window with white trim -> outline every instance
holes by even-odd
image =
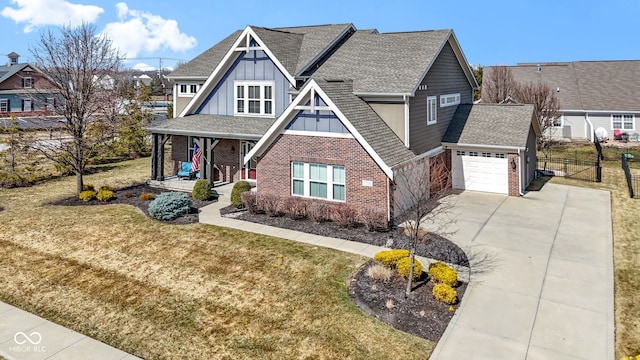
[[[554,119],[551,119],[551,127],[554,127],[559,128],[563,127],[563,115],[561,115]]]
[[[191,97],[197,93],[200,88],[201,88],[202,84],[192,84],[184,83],[178,85],[178,95],[180,96],[187,97]]]
[[[179,93],[184,94],[188,93],[187,92],[187,84],[180,84],[179,87]]]
[[[440,107],[444,107],[457,105],[460,104],[460,93],[456,93],[452,94],[440,95]]]
[[[503,153],[496,153],[495,156],[495,158],[505,158],[505,154]]]
[[[33,78],[31,77],[24,77],[23,80],[23,88],[32,88],[33,86]]]
[[[457,152],[456,150],[456,155],[459,156],[463,156],[465,155],[465,151],[462,151],[458,150]]]
[[[612,129],[627,130],[635,130],[634,123],[634,115],[630,114],[612,114]]]
[[[292,162],[292,195],[338,201],[345,201],[345,167],[341,165],[330,165],[313,163],[295,162]]]
[[[268,116],[274,116],[274,95],[273,97],[274,82],[254,81],[236,81],[234,94],[235,99],[234,106],[234,114],[239,115]]]
[[[482,157],[491,157],[491,153],[486,152],[482,152]]]
[[[427,125],[435,124],[437,121],[437,96],[431,96],[427,97]]]
[[[9,110],[9,103],[8,99],[0,99],[0,112],[8,112]]]
[[[31,99],[24,99],[22,102],[22,111],[28,112],[33,110],[32,106],[32,102]]]
[[[478,156],[478,152],[474,151],[470,151],[469,154],[469,156],[476,157]]]

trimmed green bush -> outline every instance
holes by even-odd
[[[207,180],[203,179],[198,179],[195,184],[192,191],[192,195],[193,199],[202,201],[207,200],[211,197],[211,185]]]
[[[83,185],[83,191],[95,191],[95,189],[94,185],[90,183],[87,183]]]
[[[439,283],[434,285],[432,292],[435,299],[449,305],[455,304],[457,301],[457,294],[455,290],[449,284]]]
[[[246,181],[239,181],[235,183],[233,188],[231,194],[230,200],[232,205],[237,208],[242,208],[243,204],[241,197],[241,193],[252,190],[251,189],[251,185]]]
[[[93,190],[87,190],[80,192],[79,197],[82,201],[87,202],[88,202],[95,199],[96,197],[96,192]]]
[[[105,187],[101,187],[96,196],[97,200],[103,202],[105,202],[111,200],[115,197],[115,195],[114,191],[110,190],[109,189]]]
[[[402,258],[409,257],[410,253],[409,250],[401,249],[396,249],[392,250],[384,250],[379,252],[374,255],[374,260],[383,265],[390,267],[395,267],[397,262]]]
[[[106,190],[110,191],[115,192],[112,186],[106,185],[105,186],[101,186],[99,189],[99,191],[102,190]]]
[[[158,195],[149,205],[149,214],[154,218],[163,221],[172,220],[189,212],[192,203],[188,196],[184,193],[178,192],[168,192]]]
[[[396,264],[396,268],[399,274],[407,279],[409,277],[410,267],[410,257],[405,257],[398,260]],[[422,273],[423,266],[422,266],[421,262],[414,258],[413,275],[413,280],[419,279]]]
[[[443,262],[435,262],[429,265],[428,275],[434,282],[439,283],[446,284],[453,287],[457,286],[458,281],[457,278],[457,271],[447,265]]]

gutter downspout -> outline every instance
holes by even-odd
[[[589,118],[589,112],[585,113],[585,119],[591,130],[590,134],[587,137],[587,134],[585,134],[585,137],[589,138],[592,143],[594,142],[594,136],[595,128],[594,130],[593,125],[591,122]],[[587,131],[586,127],[585,126],[585,131]]]
[[[409,124],[409,101],[407,95],[403,95],[404,107],[404,143],[406,148],[410,148]]]
[[[524,197],[524,193],[522,187],[522,178],[523,180],[522,171],[524,166],[523,165],[523,158],[521,154],[522,149],[518,149],[519,165],[518,184],[519,195]]]
[[[392,218],[391,215],[391,209],[390,198],[391,200],[390,193],[390,181],[391,181],[388,177],[386,182],[387,192],[387,209],[388,219],[388,223],[390,223]]]

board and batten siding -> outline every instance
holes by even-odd
[[[440,146],[443,137],[456,110],[457,106],[440,107],[440,95],[460,93],[462,104],[472,104],[472,89],[463,70],[460,65],[450,44],[447,42],[423,80],[420,85],[427,85],[427,90],[417,90],[415,97],[410,99],[410,148],[415,154],[420,154]],[[437,124],[427,125],[427,100],[428,96],[437,96]]]
[[[280,71],[272,60],[261,50],[254,50],[247,53],[243,52],[236,60],[200,107],[196,113],[203,114],[234,115],[234,81],[239,80],[274,81],[275,85],[273,91],[275,111],[275,117],[278,117],[284,110],[289,103],[289,95],[287,92],[289,88],[289,83],[284,74]]]

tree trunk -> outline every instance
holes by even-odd
[[[415,250],[415,245],[412,245],[410,251],[410,266],[408,279],[406,291],[406,298],[410,295],[412,287],[413,272],[414,268],[415,257],[415,253],[414,248]]]
[[[77,189],[77,194],[79,195],[83,190],[83,176],[81,172],[76,171]]]

